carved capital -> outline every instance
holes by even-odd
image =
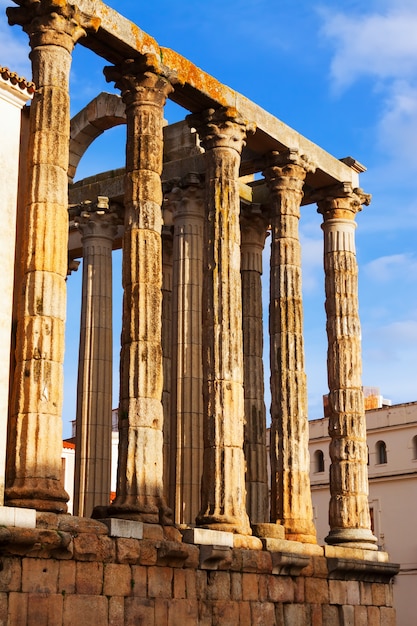
[[[169,94],[175,89],[168,80],[159,74],[159,63],[154,55],[146,55],[136,59],[127,59],[115,66],[109,66],[104,68],[105,77],[108,82],[115,82],[115,85],[121,92],[123,100],[127,108],[144,103],[163,107]]]
[[[332,219],[354,220],[356,214],[362,210],[362,205],[368,206],[371,201],[371,195],[364,193],[362,189],[358,188],[352,189],[350,182],[320,190],[320,196],[316,198],[318,208],[317,211],[322,214],[325,222]]]
[[[7,14],[10,25],[20,25],[29,36],[32,49],[38,46],[51,45],[60,46],[71,52],[76,42],[82,37],[86,35],[86,31],[96,31],[101,23],[99,18],[90,16],[82,12],[75,6],[70,4],[65,0],[15,0],[19,6],[7,8]]]
[[[191,173],[187,176],[172,182],[171,189],[165,195],[165,202],[172,211],[174,221],[182,217],[194,217],[199,218],[204,215],[205,203],[205,187],[201,180],[199,175]]]
[[[247,121],[239,114],[237,110],[231,107],[224,107],[219,109],[209,109],[200,114],[194,114],[187,116],[187,120],[190,126],[195,129],[199,135],[202,146],[206,150],[222,147],[232,148],[240,154],[246,143],[246,137],[255,132],[256,128],[255,124]]]
[[[269,220],[267,213],[259,204],[242,204],[241,207],[240,217],[241,235],[241,246],[245,246],[245,245],[257,247],[263,249],[266,237],[268,236]]]
[[[74,224],[80,231],[83,239],[90,237],[103,237],[112,241],[117,233],[117,226],[121,221],[118,215],[109,204],[109,198],[100,195],[95,203],[87,203],[80,205],[79,211],[74,220]]]
[[[315,171],[315,167],[307,156],[299,154],[298,150],[289,149],[284,152],[272,152],[267,158],[267,163],[263,173],[269,189],[274,194],[286,191],[294,191],[298,193],[302,193],[305,179],[307,173]]]

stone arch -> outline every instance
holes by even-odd
[[[71,119],[70,134],[70,143],[68,177],[69,182],[72,183],[80,160],[92,142],[107,129],[126,123],[125,106],[119,95],[102,92],[96,97],[83,109]]]

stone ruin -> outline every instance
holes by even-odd
[[[18,0],[7,11],[10,25],[20,25],[29,36],[34,88],[30,110],[23,115],[19,188],[13,311],[6,334],[12,332],[9,414],[1,418],[7,441],[4,484],[0,475],[0,604],[3,623],[28,624],[217,624],[394,626],[391,582],[398,569],[375,544],[368,507],[366,429],[362,386],[354,217],[371,199],[358,185],[363,166],[352,158],[338,160],[267,112],[157,42],[100,0]],[[299,223],[301,206],[314,204],[322,217],[328,349],[330,472],[329,532],[325,546],[317,546],[309,481],[307,394],[304,360]],[[81,330],[77,399],[74,516],[67,514],[68,497],[61,480],[63,369],[67,277],[76,267],[83,258]],[[112,408],[112,250],[122,247],[123,316],[120,361],[119,444],[116,498],[109,503]],[[108,81],[114,82],[121,95],[100,94],[70,121],[69,73],[74,44],[85,45],[111,65],[103,69]],[[126,168],[72,183],[80,159],[95,137],[118,123],[127,125]],[[269,458],[267,452],[263,365],[262,254],[268,233],[271,247],[269,319],[271,407]],[[163,121],[167,97],[186,110],[184,121],[166,127]]]

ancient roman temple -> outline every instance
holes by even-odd
[[[234,625],[395,626],[391,581],[399,569],[377,545],[369,517],[365,410],[362,390],[358,278],[355,244],[356,214],[371,202],[358,180],[365,168],[353,158],[337,159],[173,50],[167,49],[100,0],[17,0],[7,13],[10,24],[27,32],[32,71],[29,82],[0,67],[1,129],[12,137],[0,149],[8,168],[0,174],[1,197],[6,218],[2,231],[2,273],[0,415],[0,620],[1,624],[54,624]],[[329,532],[324,546],[317,545],[309,480],[307,385],[304,362],[301,248],[298,230],[302,206],[322,215],[329,399],[330,471]],[[67,282],[82,259],[82,298],[77,393],[74,516],[67,513],[68,496],[62,482],[62,419],[64,342]],[[116,497],[110,501],[112,406],[112,251],[122,248],[123,311],[120,359],[119,441]],[[119,95],[100,93],[71,120],[69,74],[75,45],[84,45],[102,58],[104,74]],[[73,183],[79,162],[88,147],[101,133],[118,124],[126,124],[126,167]],[[269,274],[269,337],[264,339],[261,274]],[[183,121],[166,126],[163,109],[168,99],[184,108]],[[263,341],[270,341],[270,380],[264,380]],[[268,384],[272,398],[269,439],[264,394]],[[267,240],[271,250],[269,268],[261,265]]]

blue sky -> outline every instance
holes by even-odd
[[[362,188],[373,196],[372,203],[357,216],[357,250],[360,273],[360,311],[362,327],[363,385],[379,386],[383,395],[396,403],[417,400],[417,37],[417,8],[415,0],[333,1],[289,0],[213,0],[209,3],[155,1],[149,4],[126,0],[111,5],[155,38],[162,46],[171,47],[220,80],[248,97],[337,157],[352,156],[369,168],[361,177]],[[300,228],[303,251],[305,341],[309,394],[309,414],[311,418],[322,417],[322,396],[327,390],[321,219],[313,206],[303,207]],[[76,113],[101,91],[113,91],[112,85],[106,83],[102,73],[103,61],[77,44],[71,76],[72,114]],[[70,322],[67,338],[64,432],[68,434],[67,422],[74,417],[79,306],[81,271],[69,278],[68,317]],[[77,178],[124,165],[123,130],[121,126],[107,133],[93,144],[81,161]],[[30,78],[30,65],[27,59],[27,38],[18,27],[10,28],[4,15],[5,7],[14,3],[0,1],[0,63]],[[115,354],[119,348],[120,293],[116,290],[115,315]],[[187,112],[174,105],[168,105],[165,115],[170,122],[182,119]],[[114,278],[118,281],[118,265],[116,261]]]

